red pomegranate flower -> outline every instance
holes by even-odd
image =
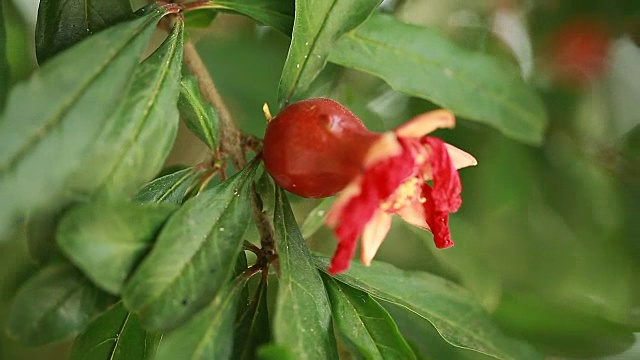
[[[455,117],[449,111],[439,110],[419,115],[393,131],[381,134],[368,131],[359,119],[339,104],[329,99],[310,99],[288,106],[269,123],[265,136],[263,154],[266,168],[280,186],[298,195],[306,197],[326,197],[342,190],[326,218],[327,225],[334,230],[339,243],[329,269],[332,274],[343,272],[348,268],[355,251],[358,238],[361,237],[361,261],[369,265],[389,230],[392,215],[397,214],[411,224],[433,232],[436,247],[445,248],[453,245],[448,226],[448,214],[457,211],[461,204],[461,186],[457,169],[477,164],[473,156],[436,138],[425,136],[438,128],[452,128],[455,124]],[[433,187],[428,184],[427,180],[433,180]]]

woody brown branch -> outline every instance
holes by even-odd
[[[193,75],[197,78],[200,90],[204,98],[214,106],[218,112],[220,120],[219,135],[221,153],[229,155],[235,167],[241,170],[246,164],[245,150],[257,151],[261,146],[260,140],[248,135],[244,135],[238,130],[226,105],[219,93],[208,70],[192,42],[186,42],[184,46],[184,63]],[[260,235],[262,248],[265,254],[272,256],[275,252],[272,226],[266,214],[262,210],[262,201],[252,185],[251,190],[251,198],[253,214]]]

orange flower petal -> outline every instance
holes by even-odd
[[[455,125],[455,117],[451,112],[441,109],[439,110],[432,111],[418,115],[399,127],[394,132],[400,137],[422,137],[434,131],[439,128],[453,128]]]

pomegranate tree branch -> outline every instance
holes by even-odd
[[[219,134],[221,151],[225,154],[229,155],[234,165],[238,169],[243,168],[247,162],[245,157],[241,140],[241,135],[236,126],[227,107],[217,89],[207,68],[198,53],[193,43],[189,41],[184,44],[184,62],[190,71],[198,80],[200,90],[204,98],[214,106],[218,112],[220,121]]]
[[[245,136],[238,130],[228,109],[217,89],[209,72],[192,42],[186,42],[184,46],[184,62],[189,70],[198,80],[200,90],[204,98],[215,107],[219,114],[220,124],[219,128],[220,148],[221,153],[229,155],[234,165],[238,170],[243,168],[247,163],[245,155],[245,147],[259,147],[259,140],[251,137]],[[262,209],[262,201],[252,185],[251,188],[251,194],[253,214],[261,239],[261,245],[266,255],[272,257],[274,250],[273,230],[267,215]]]

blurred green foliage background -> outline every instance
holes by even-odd
[[[640,327],[640,126],[640,3],[636,0],[541,0],[537,1],[479,0],[402,0],[383,2],[382,11],[390,12],[406,22],[433,27],[462,46],[509,60],[519,66],[524,79],[542,95],[551,121],[541,148],[520,144],[483,125],[460,119],[455,130],[441,131],[436,135],[476,156],[479,166],[461,171],[464,204],[460,212],[452,216],[451,227],[456,246],[446,250],[435,250],[430,234],[396,222],[376,258],[405,268],[429,271],[457,281],[470,290],[508,334],[528,340],[551,358],[640,359],[640,346],[636,345]],[[278,83],[290,40],[280,33],[241,17],[221,14],[208,27],[189,30],[241,129],[261,137],[266,126],[261,105],[267,101],[275,112]],[[420,112],[436,108],[434,104],[397,93],[378,78],[329,64],[317,80],[308,96],[326,96],[340,101],[362,119],[371,130],[389,130]],[[4,8],[3,26],[7,27],[9,67],[11,83],[18,82],[34,70],[33,35],[37,1],[1,0]],[[6,316],[7,304],[18,285],[33,269],[21,244],[0,244],[0,320]],[[66,345],[28,351],[3,336],[0,341],[0,359],[66,358]],[[185,135],[178,139],[178,153],[171,162],[190,162],[202,155],[202,148],[192,145],[196,140]],[[308,240],[314,250],[330,253],[336,244],[330,231],[322,229]],[[316,202],[297,198],[295,205],[300,223]],[[465,359],[472,356],[461,351],[458,358]],[[435,342],[433,358],[438,358]]]

